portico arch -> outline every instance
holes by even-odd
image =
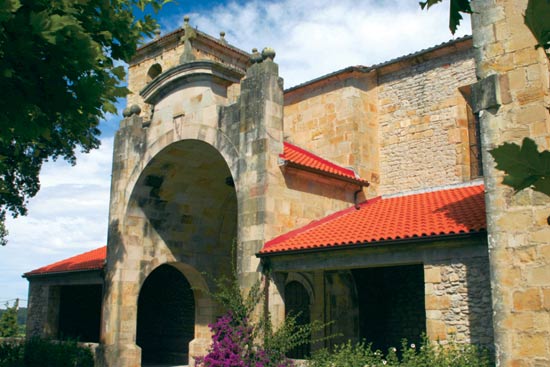
[[[208,291],[215,291],[215,285],[201,274],[206,272],[214,279],[231,273],[231,248],[237,235],[237,197],[231,172],[224,158],[216,148],[206,142],[195,139],[186,139],[171,144],[158,152],[143,169],[132,190],[125,218],[125,251],[140,260],[135,262],[126,260],[127,265],[135,264],[138,277],[137,282],[142,286],[135,297],[136,321],[136,345],[141,348],[142,363],[164,364],[168,363],[193,364],[193,357],[204,355],[211,339],[208,324],[215,320],[216,310]],[[168,335],[160,330],[155,330],[156,324],[167,331]],[[160,309],[160,315],[155,315],[155,309]]]

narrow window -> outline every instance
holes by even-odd
[[[468,133],[468,148],[470,179],[477,178],[483,176],[482,165],[481,142],[479,118],[479,114],[473,112],[472,105],[472,99],[471,86],[467,85],[459,88],[459,90],[466,102],[467,125]]]
[[[483,176],[481,149],[480,127],[479,120],[479,114],[477,113],[474,114],[470,106],[468,104],[467,108],[468,112],[468,128],[469,144],[470,166],[470,178],[475,178]]]

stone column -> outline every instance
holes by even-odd
[[[58,338],[59,311],[60,299],[60,290],[59,286],[52,286],[44,283],[39,280],[32,280],[29,284],[28,318],[26,324],[26,338],[35,337],[54,338]]]
[[[549,80],[548,60],[542,48],[535,49],[536,40],[524,22],[525,10],[528,4],[528,0],[498,0],[494,1],[474,0],[472,21],[477,75],[480,80],[477,86],[483,97],[474,101],[480,114],[486,191],[489,249],[494,316],[494,326],[497,366],[506,367],[550,366],[550,198],[527,188],[514,196],[511,187],[502,185],[503,172],[495,169],[493,159],[486,151],[507,142],[520,143],[524,137],[529,137],[536,141],[540,149],[550,149]]]
[[[239,164],[239,174],[236,178],[236,184],[239,207],[238,234],[239,242],[238,261],[240,281],[245,292],[259,278],[260,262],[255,255],[272,235],[270,231],[270,224],[274,219],[274,215],[266,207],[266,200],[275,185],[274,172],[279,169],[277,162],[278,154],[282,153],[283,129],[283,85],[282,80],[278,75],[278,66],[273,60],[276,54],[272,49],[266,48],[261,56],[257,51],[253,55],[253,63],[249,68],[241,84],[239,149],[240,153]]]
[[[141,244],[139,236],[132,235],[134,227],[139,227],[144,224],[132,217],[126,218],[126,206],[129,200],[128,181],[133,169],[138,163],[144,144],[144,135],[142,131],[142,119],[139,115],[139,109],[136,105],[133,111],[125,110],[125,116],[115,136],[113,159],[109,223],[107,261],[104,294],[102,310],[101,344],[97,351],[97,365],[108,367],[118,366],[133,367],[141,367],[141,349],[135,344],[137,311],[137,300],[139,289],[139,264]]]

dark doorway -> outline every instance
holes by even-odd
[[[310,299],[306,289],[302,284],[297,281],[290,281],[285,287],[285,316],[292,315],[296,317],[296,325],[305,325],[310,323]],[[297,346],[287,353],[287,357],[297,359],[303,359],[310,354],[310,343]]]
[[[153,271],[145,281],[141,289],[138,301],[137,330],[136,343],[142,348],[142,364],[187,364],[189,342],[194,338],[195,308],[193,292],[189,283],[183,274],[177,269],[169,265],[162,265]]]
[[[99,342],[100,325],[101,317],[102,291],[102,285],[77,285],[73,286],[60,286],[59,333],[59,339],[74,339],[84,342]]]
[[[372,343],[373,349],[379,349],[385,353],[390,347],[399,347],[403,338],[407,339],[409,343],[420,344],[421,336],[426,330],[426,323],[424,293],[424,278],[422,265],[372,268],[352,270],[355,279],[358,295],[359,305],[360,337],[368,342]]]

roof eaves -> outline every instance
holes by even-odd
[[[279,166],[285,166],[294,168],[332,178],[343,181],[363,187],[367,187],[371,184],[369,182],[363,179],[359,178],[354,178],[347,176],[328,172],[324,170],[311,167],[301,164],[283,158],[279,158]]]
[[[54,276],[72,274],[78,273],[99,272],[104,271],[105,263],[100,267],[89,268],[83,269],[68,270],[60,271],[51,271],[33,272],[29,272],[25,273],[20,277],[29,279],[30,278],[34,278],[50,276]]]
[[[257,252],[255,257],[262,258],[277,256],[305,254],[316,253],[328,251],[333,251],[370,248],[382,247],[391,245],[406,244],[417,244],[431,242],[457,240],[461,240],[469,238],[474,238],[485,235],[487,230],[483,228],[475,231],[434,235],[420,236],[415,236],[406,238],[382,240],[383,241],[368,241],[356,243],[318,245],[313,247],[294,249],[283,249],[269,252],[268,250]]]

